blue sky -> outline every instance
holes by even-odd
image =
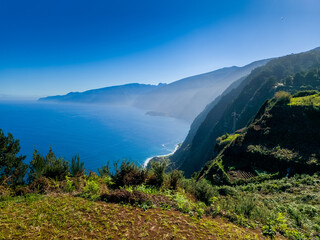
[[[35,97],[62,94],[72,91],[82,91],[90,89],[133,82],[148,83],[171,82],[189,76],[214,70],[222,67],[236,65],[241,66],[256,60],[304,51],[320,46],[320,33],[319,29],[320,17],[320,0],[226,0],[222,1],[208,0],[127,0],[75,1],[11,0],[0,2],[0,96],[12,96]]]

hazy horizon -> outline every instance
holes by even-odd
[[[320,32],[316,30],[320,21],[319,9],[320,2],[315,0],[299,1],[286,0],[281,2],[273,0],[255,1],[226,1],[222,3],[217,1],[163,1],[159,2],[137,1],[125,1],[120,3],[107,1],[97,1],[88,5],[86,1],[56,1],[52,3],[37,1],[30,3],[18,0],[1,3],[0,13],[0,28],[4,37],[0,39],[0,98],[34,99],[50,95],[59,95],[74,91],[81,91],[129,83],[145,83],[149,84],[168,83],[187,77],[215,70],[223,67],[242,66],[258,60],[306,51],[320,46]]]

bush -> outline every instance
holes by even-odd
[[[108,201],[106,202],[121,203],[129,203],[133,205],[135,204],[138,205],[142,204],[146,202],[150,203],[150,199],[149,199],[148,195],[138,191],[132,190],[134,191],[128,191],[124,189],[117,189],[112,192],[108,194],[105,194],[101,196],[101,200]]]
[[[66,184],[64,188],[65,191],[71,193],[69,192],[73,192],[75,189],[75,187],[73,181],[72,182],[68,176],[66,176]]]
[[[115,162],[114,164],[116,172],[112,177],[112,182],[114,183],[114,187],[118,187],[129,186],[129,185],[134,186],[140,185],[145,183],[147,175],[147,173],[146,169],[137,166],[132,162],[128,160],[123,160],[121,165],[122,166],[118,167],[118,162]]]
[[[247,217],[251,217],[250,216],[252,212],[256,206],[256,199],[251,195],[241,195],[237,197],[238,199],[237,204],[235,204],[235,212],[239,214],[239,215],[243,215]]]
[[[51,146],[48,153],[45,157],[44,157],[39,154],[35,148],[35,150],[33,155],[33,159],[31,160],[29,168],[30,168],[29,181],[30,182],[31,182],[42,177],[44,177],[62,180],[69,174],[69,163],[62,158],[57,158],[52,150]]]
[[[34,180],[28,187],[30,191],[30,192],[35,193],[47,193],[52,191],[56,191],[58,187],[55,186],[51,180],[45,177],[41,177],[41,178]]]
[[[77,155],[73,157],[72,160],[70,168],[70,171],[71,175],[75,177],[76,176],[83,175],[84,173],[84,162],[80,162],[80,157]]]
[[[97,178],[96,178],[92,176],[85,181],[85,185],[82,191],[81,196],[85,198],[87,198],[91,200],[95,200],[99,198],[100,196],[100,185]]]
[[[172,189],[177,190],[177,189],[179,185],[179,184],[184,177],[183,175],[183,171],[175,170],[174,170],[170,172],[168,176],[168,184],[170,189]]]
[[[189,213],[189,215],[194,208],[195,208],[196,204],[191,201],[183,194],[177,191],[172,197],[173,199],[177,204],[177,208],[184,213]]]
[[[237,191],[232,187],[228,186],[222,186],[218,188],[218,191],[220,195],[225,196],[229,195],[232,196],[236,195]]]
[[[165,171],[168,165],[169,165],[168,161],[162,160],[164,161],[151,161],[150,163],[152,175],[151,176],[148,180],[148,185],[150,185],[155,186],[160,188],[162,185],[165,179]]]
[[[283,91],[278,91],[280,92],[276,92],[275,95],[275,99],[276,99],[278,103],[282,103],[285,104],[290,102],[291,97],[292,97],[290,93]]]
[[[109,163],[105,165],[100,168],[98,168],[99,175],[102,177],[110,176],[110,172]]]
[[[13,195],[12,190],[10,188],[0,185],[0,201],[5,200]]]
[[[3,183],[15,185],[24,184],[24,177],[26,173],[27,169],[27,165],[22,162],[27,157],[21,155],[17,156],[20,150],[19,140],[14,140],[13,135],[9,133],[7,137],[0,128],[0,184]]]
[[[195,186],[195,195],[198,200],[203,202],[207,204],[207,205],[211,203],[212,198],[216,195],[217,195],[216,192],[212,186],[207,180],[203,179],[199,181],[198,181]]]

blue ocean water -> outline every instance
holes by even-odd
[[[111,164],[115,160],[129,159],[137,163],[142,165],[147,158],[172,152],[177,144],[183,141],[189,129],[189,125],[186,123],[173,118],[157,117],[145,115],[145,112],[131,107],[114,107],[99,105],[87,105],[65,104],[30,102],[0,102],[0,127],[5,133],[9,132],[13,134],[15,139],[19,139],[21,148],[20,153],[27,156],[26,162],[30,162],[35,146],[42,155],[46,155],[51,145],[57,157],[63,157],[69,161],[77,153],[80,157],[81,161],[85,162],[85,168],[91,171],[95,171],[109,161]]]

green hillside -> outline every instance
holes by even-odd
[[[200,175],[214,182],[217,181],[211,176],[216,176],[217,172],[218,166],[222,166],[224,175],[219,181],[232,182],[238,179],[246,179],[246,176],[258,176],[261,171],[272,173],[278,173],[282,176],[291,176],[297,173],[307,173],[311,174],[320,170],[320,150],[319,146],[320,138],[320,110],[319,105],[320,95],[314,91],[301,91],[292,96],[286,92],[277,92],[274,98],[266,102],[262,107],[250,125],[246,128],[239,130],[235,134],[223,136],[217,139],[216,151],[220,154],[212,161],[207,163]]]
[[[237,129],[240,129],[247,126],[259,110],[262,104],[268,99],[272,98],[275,92],[280,91],[287,91],[293,93],[299,90],[320,89],[320,77],[319,73],[320,61],[320,50],[316,49],[311,51],[298,54],[293,54],[272,60],[264,66],[258,68],[252,71],[250,75],[238,86],[222,97],[212,108],[207,114],[201,124],[195,124],[181,147],[170,159],[177,167],[185,172],[187,176],[191,176],[194,170],[200,170],[206,162],[216,156],[214,149],[216,143],[216,139],[224,134],[233,132]]]

